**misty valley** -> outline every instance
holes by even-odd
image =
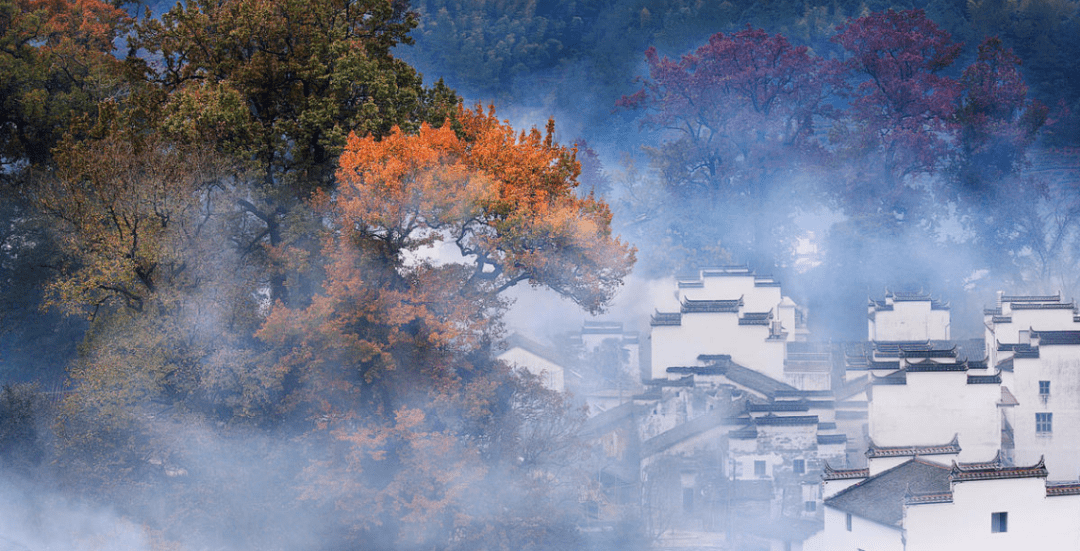
[[[1080,549],[1080,245],[1080,0],[854,2],[637,0],[0,0],[0,551],[481,550],[886,551]]]

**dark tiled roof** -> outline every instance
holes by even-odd
[[[1038,358],[1039,354],[1038,347],[1033,347],[1027,343],[1016,344],[1010,343],[1002,343],[998,342],[998,351],[1009,351],[1014,352],[1014,358]]]
[[[791,386],[760,373],[734,363],[732,363],[727,367],[727,371],[724,376],[734,383],[738,384],[767,396],[771,396],[780,391],[791,391],[798,390]]]
[[[687,374],[707,376],[711,376],[724,375],[727,370],[727,366],[711,365],[706,366],[674,366],[666,368],[666,372],[670,373]]]
[[[810,425],[817,425],[819,420],[817,415],[793,416],[777,416],[770,414],[765,416],[755,418],[754,423],[758,426],[787,426]]]
[[[810,410],[810,404],[802,400],[793,400],[791,401],[772,401],[765,403],[750,403],[746,405],[749,412],[803,412]]]
[[[1011,323],[1012,321],[1012,316],[993,315],[991,321],[996,324]]]
[[[681,313],[673,313],[657,312],[651,316],[651,326],[681,326]]]
[[[847,480],[861,478],[867,478],[869,475],[869,468],[855,469],[834,469],[826,462],[825,462],[822,476],[823,480],[829,481],[834,480]]]
[[[1046,494],[1048,497],[1057,496],[1080,495],[1080,482],[1046,482]]]
[[[924,455],[934,455],[959,454],[961,450],[958,441],[958,436],[956,436],[948,443],[939,445],[886,447],[878,446],[870,439],[868,450],[865,453],[868,458],[898,457],[912,457]]]
[[[847,436],[844,434],[817,434],[817,443],[820,445],[829,445],[846,444],[847,440]]]
[[[618,426],[622,422],[633,417],[634,414],[639,407],[632,402],[627,402],[588,418],[582,426],[580,432],[583,436],[592,437],[603,435],[613,428]]]
[[[1080,331],[1034,331],[1031,338],[1039,338],[1039,346],[1052,345],[1075,345],[1080,344]]]
[[[1046,478],[1047,472],[1043,458],[1040,458],[1039,462],[1032,466],[1026,467],[1015,467],[1005,466],[1000,460],[989,463],[966,464],[962,463],[954,463],[948,479],[954,483],[971,481],[1024,478]]]
[[[958,355],[955,345],[951,348],[943,349],[934,348],[928,349],[907,349],[901,348],[900,353],[902,357],[907,358],[956,358]]]
[[[1061,298],[1060,293],[1053,295],[1004,295],[1000,298],[1002,303],[1033,302],[1060,302]]]
[[[698,280],[694,280],[690,281],[678,281],[677,284],[680,289],[685,288],[704,288],[704,281]]]
[[[1003,314],[1002,308],[998,307],[996,308],[990,308],[984,309],[984,315],[999,316]]]
[[[701,354],[697,356],[697,360],[699,361],[717,363],[731,363],[731,356],[727,354]]]
[[[779,390],[774,393],[777,398],[833,398],[833,392],[829,390],[799,390]]]
[[[938,503],[951,503],[953,500],[953,496],[951,492],[947,492],[945,493],[911,494],[905,496],[904,501],[905,505],[914,505]]]
[[[903,516],[903,498],[909,494],[939,494],[948,493],[951,489],[949,481],[950,467],[915,458],[862,481],[825,500],[826,505],[839,510],[889,526],[899,526]]]
[[[926,360],[909,364],[903,371],[913,373],[926,372],[960,372],[967,371],[968,367],[966,363],[938,363],[931,360]]]
[[[692,374],[681,378],[673,380],[669,379],[651,379],[642,381],[644,385],[655,387],[694,387],[694,377]],[[670,370],[674,368],[667,368]]]
[[[1002,380],[1000,373],[992,375],[968,375],[967,380],[967,384],[1000,384]]]
[[[647,457],[663,451],[673,446],[714,428],[742,421],[730,418],[725,411],[715,410],[680,424],[642,443],[642,457]]]
[[[838,400],[843,400],[863,392],[869,382],[869,375],[861,375],[843,384],[841,387],[834,389],[834,392]]]
[[[503,353],[515,348],[519,348],[553,363],[560,366],[564,367],[573,363],[572,359],[563,357],[559,350],[539,343],[518,333],[514,333],[507,337],[500,347],[499,354]]]
[[[690,313],[737,313],[739,308],[743,306],[743,300],[740,298],[732,300],[702,300],[684,299],[681,306],[681,311],[683,314]]]
[[[870,385],[906,385],[907,380],[905,371],[898,371],[888,375],[879,377],[877,376],[872,376]]]
[[[873,360],[868,363],[867,368],[870,369],[895,370],[900,368],[900,361],[879,361]]]
[[[756,427],[752,426],[748,426],[740,429],[729,431],[729,437],[735,439],[757,439],[757,431]]]
[[[1072,301],[1068,303],[1015,303],[1011,305],[1012,310],[1075,310],[1075,305]]]
[[[837,426],[835,422],[819,422],[818,426],[818,430],[836,430]]]
[[[1032,347],[1029,345],[1025,347],[1018,347],[1014,352],[1014,358],[1019,359],[1035,359],[1039,358],[1039,349],[1036,347]]]
[[[769,325],[772,317],[772,311],[767,312],[753,312],[755,313],[745,312],[739,320],[738,325]]]

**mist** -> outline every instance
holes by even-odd
[[[785,447],[774,478],[796,489],[740,510],[731,504],[765,487],[740,480],[758,467],[742,447],[773,428],[752,426],[761,412],[787,412],[809,431],[797,437],[823,449],[860,431],[826,418],[827,401],[859,403],[843,355],[867,341],[867,301],[903,292],[949,304],[952,340],[983,339],[984,310],[1005,294],[1080,296],[1080,205],[1075,198],[1080,141],[1077,10],[1052,18],[1028,11],[999,18],[982,4],[957,11],[942,1],[887,4],[759,2],[391,2],[387,11],[263,12],[238,0],[235,12],[206,3],[152,3],[132,30],[105,6],[90,16],[94,30],[71,56],[43,37],[16,37],[73,65],[41,67],[36,52],[4,78],[22,109],[4,107],[0,159],[0,550],[592,549],[764,549],[774,534],[821,530],[820,476],[825,466],[858,468],[864,450],[829,448],[811,459]],[[829,364],[829,388],[795,389],[780,371],[769,390],[755,393],[728,349],[696,351],[683,364],[653,365],[655,340],[708,277],[707,270],[750,279],[749,288],[782,289],[764,311],[739,311],[740,319],[780,342],[780,305],[797,304],[800,341],[782,353]],[[918,37],[932,43],[914,78],[883,92],[869,85],[884,79],[855,39],[859,17],[920,8]],[[912,92],[921,109],[913,114],[878,97]],[[760,80],[740,68],[750,59],[777,59]],[[183,26],[210,20],[212,51]],[[134,49],[125,56],[111,50],[119,38]]]

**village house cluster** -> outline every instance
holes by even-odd
[[[548,347],[520,336],[510,337],[500,358],[536,373],[552,389],[572,391],[591,407],[584,435],[598,445],[595,488],[581,493],[586,529],[604,530],[632,513],[667,546],[743,550],[916,551],[950,548],[993,549],[1080,549],[1080,337],[1080,313],[1060,296],[997,296],[996,304],[984,311],[984,338],[953,341],[949,305],[925,293],[890,292],[867,303],[867,341],[847,343],[813,342],[807,332],[802,309],[781,292],[780,282],[741,266],[702,269],[692,277],[677,278],[670,301],[656,305],[647,336],[625,331],[621,322],[586,322],[580,331]]]

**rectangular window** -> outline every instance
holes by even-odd
[[[695,492],[693,488],[683,488],[683,510],[686,512],[693,512],[694,506],[694,494]]]
[[[805,512],[816,512],[816,501],[808,501],[804,502],[804,508]]]
[[[846,530],[850,532],[852,531],[852,516],[849,512],[848,514],[847,512],[845,522],[846,520]]]
[[[1052,431],[1052,413],[1046,412],[1048,413],[1036,413],[1036,430],[1037,434],[1050,434]]]
[[[805,460],[801,459],[794,459],[793,462],[793,470],[795,474],[805,474]]]
[[[1039,392],[1040,396],[1049,396],[1050,392],[1050,381],[1039,381]]]
[[[1007,512],[993,512],[991,522],[992,523],[991,528],[992,533],[1002,533],[1007,532]]]
[[[766,475],[766,465],[765,461],[761,460],[756,460],[754,463],[754,472],[755,476],[762,477]]]

